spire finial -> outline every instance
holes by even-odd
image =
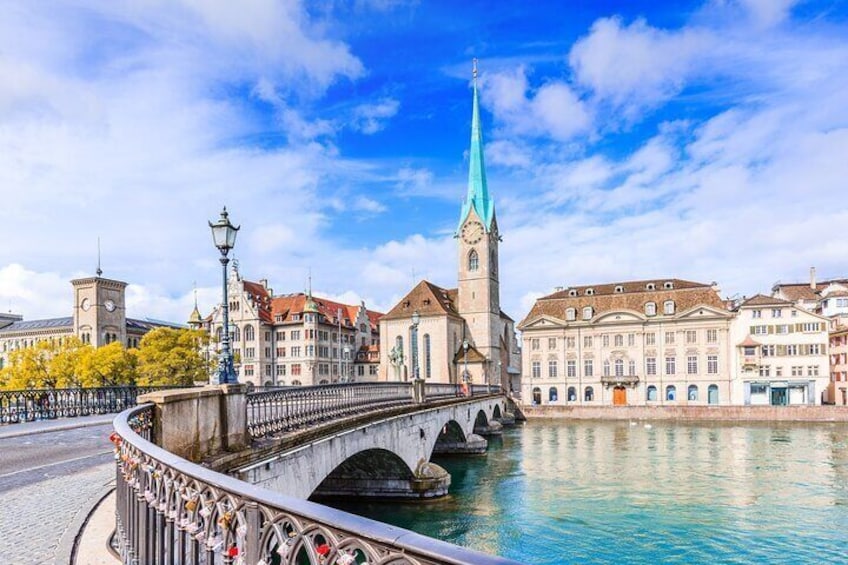
[[[308,271],[308,295],[311,299],[312,293],[312,283],[311,266]]]
[[[478,61],[476,57],[472,59],[472,75],[473,79],[474,87],[476,90],[478,73],[477,64]]]
[[[196,310],[198,308],[197,295],[197,288],[196,281],[193,281],[194,304]]]
[[[101,261],[100,237],[98,235],[97,240],[97,265],[96,274],[99,278],[102,274],[101,263]]]

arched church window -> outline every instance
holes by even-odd
[[[479,267],[479,257],[476,250],[472,249],[469,253],[468,258],[468,271],[477,271]]]

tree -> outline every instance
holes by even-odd
[[[164,328],[158,328],[149,332],[142,338],[138,352],[138,385],[143,386],[191,386],[196,381],[207,381],[210,367],[203,355],[209,344],[209,337],[206,332],[199,330]]]
[[[80,374],[80,360],[86,350],[92,349],[92,347],[83,343],[79,338],[73,337],[69,338],[65,338],[63,342],[55,348],[53,355],[49,362],[49,371],[54,382],[57,388],[69,388],[82,386],[81,384],[82,380]]]
[[[137,360],[135,351],[125,349],[121,343],[116,341],[98,348],[88,348],[82,349],[78,360],[77,369],[81,386],[86,387],[95,387],[129,385],[135,384],[137,373]]]

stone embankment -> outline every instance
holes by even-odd
[[[848,407],[840,406],[593,406],[570,406],[544,405],[542,406],[523,406],[519,409],[527,419],[623,420],[715,421],[764,422],[780,421],[795,422],[839,422],[848,423]]]

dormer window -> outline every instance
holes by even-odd
[[[573,289],[569,290],[569,296],[572,297],[576,297],[577,295],[577,291],[576,289]]]
[[[584,320],[588,320],[592,319],[593,311],[592,307],[588,306],[583,308],[583,318]]]
[[[619,285],[615,287],[614,292],[617,293],[623,293],[624,291],[623,286]]]
[[[594,295],[594,291],[592,288],[588,288],[587,290],[586,288],[585,294],[586,296],[590,296]]]
[[[674,314],[675,310],[675,305],[674,301],[665,301],[664,304],[664,314],[669,315]]]
[[[657,307],[656,303],[652,302],[649,302],[645,304],[645,315],[648,316],[655,316],[657,312]]]
[[[670,290],[674,288],[673,283],[669,281],[666,281],[663,286],[665,290]]]
[[[566,320],[568,321],[572,321],[576,320],[576,309],[574,308],[568,308],[566,311]]]
[[[654,291],[656,288],[655,284],[653,283],[647,283],[646,286],[646,290],[650,291]]]

